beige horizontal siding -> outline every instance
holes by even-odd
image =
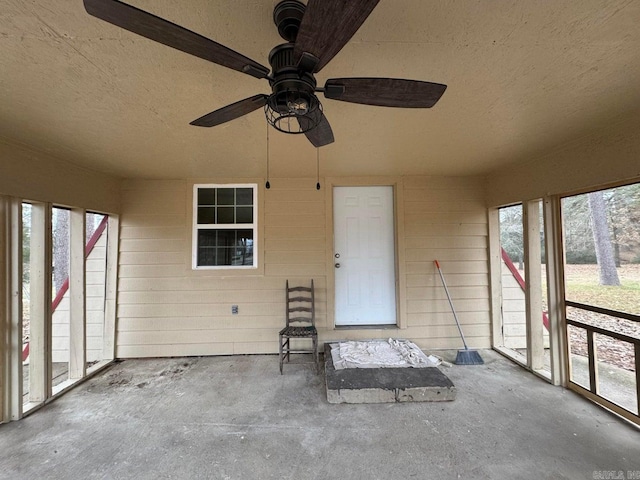
[[[154,278],[152,283],[148,278],[125,278],[120,280],[120,294],[145,291],[170,292],[195,291],[212,291],[210,282],[218,281],[219,277],[208,275],[201,276]],[[226,296],[233,292],[238,292],[246,298],[246,291],[255,292],[259,289],[264,289],[265,283],[263,276],[250,276],[246,277],[226,277],[223,282],[216,282],[215,291],[224,291]],[[284,298],[284,286],[274,285],[274,287],[267,290],[273,295]],[[326,289],[326,283],[324,278],[314,278],[315,288],[321,290]],[[305,281],[309,282],[309,277],[289,277],[291,283],[301,283]]]
[[[282,318],[271,316],[265,316],[258,318],[251,316],[245,316],[228,314],[219,316],[194,317],[181,316],[177,317],[137,317],[133,318],[125,317],[120,318],[120,327],[121,331],[133,332],[138,331],[161,331],[184,330],[207,330],[214,326],[218,329],[235,329],[270,328],[272,329],[281,328]]]
[[[454,325],[455,323],[453,315],[450,311],[446,312],[431,312],[428,317],[422,312],[410,313],[408,316],[409,324],[413,326],[438,325]],[[488,324],[490,317],[490,312],[474,311],[469,312],[463,311],[456,311],[459,321],[463,324]]]
[[[449,292],[453,300],[457,301],[466,300],[484,300],[487,296],[487,286],[452,286],[448,284]],[[406,295],[408,300],[427,300],[431,301],[438,300],[446,300],[447,298],[444,288],[433,288],[433,284],[428,286],[412,287],[407,288]]]
[[[131,317],[160,317],[165,316],[174,317],[180,315],[194,317],[211,317],[216,318],[231,313],[232,302],[218,303],[177,304],[163,302],[155,304],[118,305],[118,316]],[[246,314],[256,317],[264,316],[277,315],[283,312],[283,306],[284,302],[262,303],[250,303],[246,298],[244,304],[239,306]]]
[[[169,253],[180,253],[184,252],[186,244],[186,239],[183,238],[179,239],[128,239],[122,242],[122,247],[120,248],[120,252],[146,252]]]
[[[407,300],[407,313],[439,313],[452,311],[447,300]],[[454,299],[453,301],[456,312],[489,312],[489,303],[488,299]]]
[[[471,178],[404,178],[404,212],[406,293],[407,330],[400,332],[424,348],[460,348],[461,341],[452,311],[434,261],[438,260],[444,273],[454,306],[468,343],[476,348],[487,347],[490,343],[490,315],[487,238],[487,219],[482,188]]]
[[[439,260],[444,268],[445,262],[450,261],[460,262],[461,261],[476,261],[481,260],[486,262],[487,256],[487,250],[478,248],[473,249],[469,248],[429,248],[428,244],[423,248],[410,248],[406,249],[407,262],[431,262],[435,259]]]
[[[149,239],[162,238],[167,240],[172,239],[181,239],[184,235],[184,225],[178,226],[161,226],[155,227],[133,226],[123,226],[120,231],[120,239]]]
[[[406,238],[405,243],[405,248],[410,249],[417,249],[424,248],[426,244],[431,249],[481,249],[486,251],[486,236],[474,235],[476,236],[441,236],[421,235],[423,236],[414,235]]]
[[[264,266],[264,274],[248,269],[240,275],[223,271],[195,271],[191,270],[191,184],[187,182],[161,183],[155,192],[153,182],[128,182],[125,186],[124,212],[129,212],[127,206],[136,204],[139,195],[142,207],[131,208],[132,217],[123,219],[120,253],[120,275],[118,305],[118,356],[146,356],[257,353],[273,353],[277,351],[277,333],[284,323],[284,285],[287,278],[293,283],[309,283],[311,277],[315,279],[318,327],[326,326],[326,298],[325,207],[324,192],[299,187],[299,181],[278,181],[279,190],[261,191],[264,211],[259,212],[264,220],[262,243],[259,247],[259,256]],[[239,305],[238,315],[231,315],[231,305]],[[142,216],[143,209],[149,212],[149,216]],[[176,213],[181,211],[185,213],[181,219]]]
[[[287,278],[292,284],[307,283],[313,277],[316,288],[317,323],[322,341],[349,338],[396,337],[412,339],[424,348],[458,348],[461,343],[446,295],[433,264],[434,258],[440,261],[447,277],[456,309],[470,344],[477,348],[489,346],[489,298],[487,254],[487,221],[482,188],[477,181],[466,178],[404,178],[398,188],[402,188],[404,203],[398,207],[404,214],[402,248],[397,257],[403,261],[404,311],[406,328],[401,330],[336,330],[332,328],[333,314],[326,307],[333,304],[327,275],[331,275],[332,231],[327,228],[327,191],[314,189],[315,179],[271,179],[272,189],[260,191],[261,238],[258,250],[263,269],[240,272],[191,270],[191,207],[192,183],[188,181],[128,181],[124,184],[121,222],[118,309],[117,357],[131,357],[197,355],[222,355],[277,352],[277,333],[284,323],[284,285]],[[231,315],[231,305],[238,305],[238,315]],[[236,183],[252,183],[241,179]]]
[[[158,231],[162,230],[166,227],[183,227],[191,223],[191,219],[187,219],[185,214],[171,214],[165,213],[153,214],[149,212],[145,213],[138,213],[128,212],[125,219],[121,220],[122,231],[131,228],[135,229],[129,238],[147,238],[149,237],[137,235],[137,229],[142,227],[142,235],[146,235],[146,231],[147,227],[159,229]]]
[[[274,239],[278,240],[281,239],[287,240],[294,239],[301,241],[311,238],[325,238],[325,225],[308,227],[300,226],[283,226],[277,227],[266,224],[265,227],[265,237],[267,241]]]
[[[123,264],[134,265],[184,265],[186,257],[186,252],[166,252],[162,251],[158,252],[148,251],[124,251],[120,253],[120,260]]]
[[[472,274],[456,273],[454,274],[447,272],[446,283],[451,288],[461,286],[488,286],[490,282],[486,274]],[[413,274],[407,275],[407,287],[426,286],[440,286],[442,285],[440,277],[434,272],[430,274]]]
[[[458,224],[460,223],[474,225],[486,225],[486,211],[473,211],[455,212],[455,215],[447,211],[438,210],[418,212],[413,212],[408,210],[406,214],[406,223],[409,228],[407,234],[424,233],[425,231],[422,226],[432,224]]]
[[[487,227],[485,223],[469,223],[465,224],[447,223],[448,224],[420,221],[413,215],[413,219],[409,222],[405,221],[405,234],[410,238],[418,236],[433,237],[445,237],[452,238],[474,236],[487,237]]]
[[[441,263],[448,278],[451,274],[459,274],[463,275],[470,274],[482,274],[486,276],[488,275],[488,268],[486,260],[477,260],[460,262],[455,260],[444,262],[441,258],[437,258]],[[434,264],[432,259],[427,261],[419,262],[410,262],[406,264],[407,274],[420,274],[428,272],[438,273],[434,271]]]
[[[119,278],[145,278],[168,277],[177,277],[184,276],[188,269],[190,269],[190,261],[188,266],[186,262],[182,265],[160,265],[156,264],[152,265],[122,264],[121,262],[119,273]]]

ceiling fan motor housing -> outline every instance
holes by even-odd
[[[265,107],[265,112],[268,122],[279,130],[289,133],[304,133],[316,127],[322,117],[322,110],[321,105],[314,92],[317,84],[316,80],[312,73],[299,70],[294,59],[294,43],[285,43],[275,47],[269,54],[269,61],[272,68],[272,78],[270,82],[273,92],[270,96]],[[299,117],[304,117],[302,121],[298,121]]]

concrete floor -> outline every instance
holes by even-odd
[[[486,365],[442,368],[458,388],[454,402],[357,405],[327,403],[323,376],[314,376],[309,365],[285,365],[285,375],[279,375],[277,356],[249,356],[123,361],[23,420],[0,426],[0,478],[7,479],[241,479],[489,479],[572,479],[613,478],[609,472],[640,476],[640,431],[571,392],[549,385],[494,352],[482,351]]]

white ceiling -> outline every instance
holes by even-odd
[[[383,0],[350,42],[317,77],[319,86],[332,77],[367,76],[396,77],[446,83],[449,89],[432,110],[394,109],[323,100],[324,111],[334,130],[336,142],[320,150],[321,175],[482,175],[506,164],[527,160],[600,128],[640,107],[640,2],[632,0]],[[87,15],[81,0],[0,0],[0,138],[29,146],[91,169],[126,177],[165,178],[241,176],[264,176],[266,157],[266,125],[262,110],[209,130],[188,125],[191,120],[230,103],[270,89],[268,83],[168,48]],[[217,41],[267,66],[269,49],[282,42],[271,19],[275,0],[127,0],[132,4]],[[270,129],[271,176],[315,176],[316,151],[303,136],[285,135]]]

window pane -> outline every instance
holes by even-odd
[[[217,265],[222,266],[228,265],[232,265],[233,248],[224,247],[220,247],[216,249],[217,253]]]
[[[198,188],[198,205],[215,205],[215,196],[216,188]]]
[[[226,266],[253,265],[253,230],[249,229],[241,230],[201,230],[198,234],[198,266]]]
[[[209,266],[216,265],[216,251],[215,247],[216,243],[216,230],[200,230],[198,233],[198,265],[205,266]]]
[[[217,205],[234,205],[234,196],[235,188],[217,188]]]
[[[70,303],[68,290],[69,282],[70,252],[70,211],[64,208],[54,207],[52,213],[52,280],[53,293],[51,334],[52,338],[52,374],[51,385],[55,394],[60,389],[59,385],[69,379],[70,345]]]
[[[574,301],[638,315],[640,311],[640,247],[640,184],[631,185],[567,197],[562,200],[565,254],[566,258],[565,273],[566,299]]]
[[[85,293],[86,303],[86,367],[90,368],[102,360],[110,359],[110,355],[104,350],[107,340],[105,333],[105,299],[106,289],[108,232],[106,228],[107,215],[86,212],[86,237],[87,247],[85,251],[86,259],[86,289]]]
[[[198,247],[216,247],[216,236],[217,230],[200,230],[198,233]]]
[[[231,224],[235,223],[234,218],[234,207],[217,207],[217,224]]]
[[[253,207],[236,207],[236,223],[253,223]]]
[[[217,265],[216,262],[216,249],[209,247],[205,247],[198,250],[198,265],[203,266],[213,266]]]
[[[253,265],[253,230],[247,229],[245,230],[237,230],[235,254],[233,258],[233,265]]]
[[[235,243],[236,230],[217,230],[217,247],[233,247]]]
[[[236,191],[236,205],[242,205],[244,206],[249,205],[253,205],[253,189],[249,188],[238,188]]]
[[[588,357],[587,334],[585,329],[571,325],[567,325],[567,330],[569,345],[570,380],[586,389],[590,389],[589,362]]]
[[[197,220],[198,224],[212,224],[216,223],[215,220],[215,207],[198,207],[198,216]]]
[[[499,209],[501,258],[501,291],[502,342],[504,347],[517,351],[526,357],[527,336],[526,317],[526,304],[525,291],[523,287],[525,275],[523,230],[523,208],[520,204]]]
[[[31,334],[31,302],[30,298],[31,288],[30,274],[31,268],[31,255],[32,205],[23,202],[22,207],[22,264],[23,268],[22,277],[22,304],[23,308],[22,313],[23,317],[22,346],[23,372],[23,404],[27,405],[30,401],[31,381],[30,371],[33,367],[29,358]],[[38,333],[36,330],[36,337]]]

